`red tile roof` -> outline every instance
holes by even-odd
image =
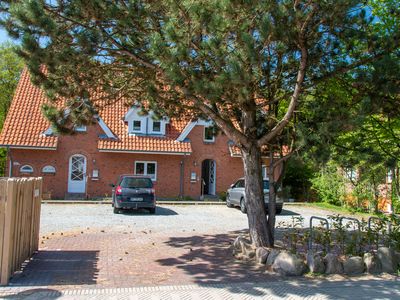
[[[30,80],[29,72],[25,69],[22,74],[18,85],[0,136],[0,145],[5,146],[35,148],[45,148],[56,149],[58,137],[54,136],[46,136],[43,134],[51,125],[42,114],[41,109],[41,105],[47,101],[44,92],[39,88],[33,85]],[[99,113],[100,116],[117,138],[115,139],[99,139],[98,144],[99,150],[104,151],[150,152],[159,153],[192,153],[190,142],[178,142],[176,139],[190,120],[188,119],[171,119],[166,129],[166,135],[162,137],[142,136],[136,136],[128,135],[128,125],[122,120],[129,109],[120,101],[102,109]]]
[[[43,91],[31,83],[28,71],[25,69],[22,73],[12,102],[3,127],[0,137],[0,145],[6,146],[44,148],[51,148],[55,149],[57,145],[57,137],[53,136],[44,136],[43,133],[45,131],[50,127],[50,123],[43,116],[41,110],[41,105],[47,101]]]
[[[122,101],[120,101],[111,105],[107,106],[100,112],[100,116],[111,130],[118,138],[117,140],[109,139],[103,139],[98,141],[98,149],[105,151],[127,151],[150,152],[161,152],[184,153],[192,153],[190,142],[178,142],[176,140],[186,125],[191,120],[187,119],[171,119],[166,129],[166,135],[161,137],[128,135],[128,124],[123,119],[123,118],[130,108],[124,105]]]

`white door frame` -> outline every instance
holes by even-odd
[[[80,154],[73,154],[69,159],[68,180],[68,193],[85,193],[86,191],[86,176],[87,164],[87,160],[85,156]],[[82,180],[74,180],[71,178],[72,172],[72,161],[74,157],[79,157],[83,158],[83,166],[81,172],[83,173],[82,176]]]

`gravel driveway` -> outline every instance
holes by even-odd
[[[67,231],[77,231],[88,228],[92,229],[97,228],[106,229],[109,231],[118,231],[129,226],[138,230],[150,230],[168,234],[185,231],[194,231],[202,233],[226,232],[246,229],[248,226],[246,215],[241,213],[238,209],[231,208],[221,205],[188,205],[158,206],[156,215],[150,215],[146,211],[120,214],[113,214],[111,205],[99,204],[79,204],[75,205],[67,204],[43,204],[41,218],[41,234],[46,234]],[[293,216],[303,216],[305,219],[305,225],[308,226],[308,220],[311,215],[326,216],[332,213],[320,209],[293,205],[287,205],[284,209],[281,215],[277,215],[277,223],[281,221],[291,221]]]

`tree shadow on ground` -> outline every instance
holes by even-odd
[[[299,216],[300,214],[287,209],[283,209],[281,213],[276,215],[278,219],[281,216]],[[240,208],[235,208],[238,210],[240,210]]]
[[[23,267],[22,271],[15,273],[10,281],[10,285],[17,286],[40,286],[63,285],[91,285],[96,284],[97,275],[99,271],[97,266],[99,251],[48,251],[44,250],[36,253],[28,263]]]
[[[162,216],[177,215],[179,214],[175,211],[171,209],[163,207],[157,206],[155,214],[150,214],[148,210],[144,209],[132,210],[123,210],[120,214],[128,216],[147,216],[145,217],[161,215]]]
[[[240,234],[247,234],[247,230],[229,232],[228,234],[204,235],[198,235],[187,237],[171,237],[165,243],[171,247],[188,249],[188,251],[178,257],[157,260],[158,263],[164,266],[174,267],[182,270],[191,277],[194,283],[201,285],[213,284],[213,286],[227,289],[233,293],[245,293],[257,297],[266,295],[266,282],[268,289],[268,295],[286,298],[294,295],[304,297],[316,295],[317,291],[313,291],[312,286],[319,287],[330,283],[324,280],[324,277],[319,278],[319,281],[298,277],[292,282],[293,277],[285,277],[274,273],[264,265],[257,265],[253,262],[249,262],[238,260],[233,256],[232,250],[232,245],[235,238]],[[326,291],[322,288],[322,294],[329,299],[338,299],[335,293],[339,291],[332,288]],[[376,288],[371,286],[367,283],[362,286],[367,291],[364,295],[374,294]],[[282,236],[283,229],[277,229],[276,236]],[[381,296],[389,290],[383,289],[379,292]],[[318,295],[321,295],[321,290],[318,290]],[[346,280],[343,284],[348,284]]]
[[[30,289],[19,292],[18,293],[5,296],[2,296],[1,299],[46,299],[50,300],[59,298],[63,295],[60,291],[51,289],[41,288],[33,288],[35,289]]]

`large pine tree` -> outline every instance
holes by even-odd
[[[9,33],[22,41],[21,56],[25,58],[35,83],[44,88],[51,99],[66,98],[70,114],[59,113],[53,106],[45,108],[48,117],[60,127],[71,122],[88,122],[101,105],[111,105],[121,99],[149,103],[148,108],[161,115],[180,115],[189,111],[195,116],[211,119],[241,150],[244,163],[248,217],[252,242],[257,246],[273,245],[273,231],[275,220],[274,183],[270,190],[269,217],[265,219],[261,169],[262,148],[274,153],[283,140],[287,145],[286,152],[294,151],[291,135],[287,135],[287,129],[295,126],[291,122],[301,96],[320,83],[340,73],[363,67],[372,61],[382,57],[395,48],[398,38],[381,38],[373,29],[373,15],[363,9],[365,1],[355,0],[292,0],[245,0],[239,1],[217,0],[120,0],[116,1],[96,0],[14,0],[0,2],[4,16],[3,22]],[[95,99],[90,96],[94,87],[101,87],[103,99]]]

